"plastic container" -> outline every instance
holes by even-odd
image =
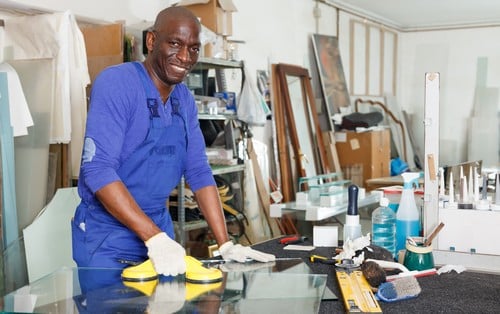
[[[384,197],[380,201],[380,206],[373,211],[372,216],[372,238],[371,243],[378,246],[382,247],[388,250],[395,258],[396,250],[396,214],[392,208],[388,207],[389,203],[389,199]]]
[[[415,200],[413,185],[418,184],[418,180],[420,176],[420,173],[412,172],[407,172],[402,174],[404,184],[400,202],[396,217],[396,253],[405,248],[407,236],[419,236],[421,224],[420,223],[420,212],[417,207]]]
[[[413,238],[416,245],[410,243],[406,243],[406,251],[404,256],[403,265],[407,267],[409,271],[417,270],[415,271],[427,270],[435,267],[434,263],[433,252],[432,246],[423,246],[422,241],[418,241],[419,236],[418,238]]]
[[[383,193],[385,198],[389,199],[389,203],[388,207],[389,207],[396,213],[398,209],[401,197],[402,191],[402,187],[400,186],[393,186],[389,187],[383,188]]]

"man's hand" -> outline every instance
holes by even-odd
[[[226,262],[222,264],[221,264],[217,267],[222,271],[227,273],[232,272],[247,272],[259,270],[259,269],[270,268],[276,265],[277,264],[273,261],[274,262],[252,262],[246,263],[230,262]]]
[[[275,261],[275,256],[271,254],[264,253],[253,249],[249,247],[238,244],[234,244],[230,241],[229,241],[220,246],[219,251],[224,260],[231,260],[243,263],[250,259],[261,262],[270,262]]]
[[[149,299],[148,304],[147,313],[153,314],[162,313],[175,313],[182,309],[184,305],[186,296],[186,290],[185,283],[174,280],[170,282],[163,282],[159,283],[155,290],[153,294]]]
[[[186,269],[185,256],[186,255],[185,250],[180,244],[168,237],[165,232],[161,232],[152,237],[144,243],[148,249],[148,255],[152,262],[157,273],[169,276],[174,276],[185,273]]]

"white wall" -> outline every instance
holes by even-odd
[[[467,119],[471,114],[476,93],[476,71],[479,58],[487,58],[489,69],[487,75],[486,87],[498,88],[500,72],[500,43],[499,38],[500,28],[478,28],[465,30],[435,31],[408,33],[399,33],[398,73],[396,94],[399,105],[415,117],[413,133],[423,148],[423,128],[422,124],[424,91],[424,73],[428,71],[441,72],[441,115],[447,118],[441,122],[441,158],[446,163],[460,162],[467,159]],[[277,62],[296,64],[308,68],[314,80],[316,71],[310,43],[310,35],[315,32],[328,35],[337,35],[336,9],[324,4],[319,4],[321,16],[317,21],[312,13],[317,3],[312,0],[233,0],[238,10],[233,16],[233,39],[246,41],[239,46],[239,55],[251,72],[268,69],[269,64]],[[124,20],[129,28],[139,30],[145,25],[152,22],[157,12],[175,1],[164,0],[148,1],[146,6],[142,0],[109,0],[105,1],[89,0],[85,1],[73,0],[17,0],[12,2],[29,6],[45,8],[51,10],[64,10],[69,9],[78,16],[107,21]],[[350,79],[349,22],[351,16],[341,11],[339,25],[339,44],[346,80],[349,86]],[[313,80],[315,92],[320,95],[318,83]]]
[[[399,102],[402,107],[416,116],[415,122],[421,127],[423,118],[425,72],[440,72],[440,156],[441,164],[450,164],[463,162],[468,160],[470,156],[467,152],[469,132],[475,131],[468,129],[469,118],[478,115],[477,108],[484,107],[481,111],[487,115],[495,117],[500,109],[498,90],[500,86],[500,43],[497,39],[500,35],[500,27],[486,28],[409,33],[402,33],[401,38],[400,54],[401,58],[399,65],[400,75]],[[491,156],[498,167],[498,118],[492,124],[485,127],[491,131],[488,137],[474,140],[483,142],[483,146],[496,147],[496,156]],[[419,141],[423,143],[423,129],[419,128],[416,134]],[[478,66],[482,58],[486,63],[484,69]],[[481,87],[489,89],[486,93]]]
[[[309,54],[310,50],[310,35],[315,32],[315,20],[313,16],[314,1],[299,1],[277,0],[272,1],[260,0],[253,1],[239,0],[233,0],[239,11],[234,14],[233,21],[234,38],[243,40],[247,43],[240,45],[240,56],[250,69],[268,69],[268,63],[288,63],[310,68]],[[334,35],[336,30],[334,12],[327,12],[328,7],[321,6],[323,16],[320,20],[319,30],[324,34]]]

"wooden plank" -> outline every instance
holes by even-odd
[[[274,237],[281,234],[280,227],[275,219],[270,219],[270,203],[269,196],[266,189],[265,190],[264,182],[260,166],[257,159],[257,156],[253,148],[253,144],[252,139],[248,139],[247,144],[247,152],[252,162],[255,179],[260,202],[263,210],[263,214],[269,227],[272,237]]]
[[[280,83],[278,77],[278,69],[277,64],[272,64],[272,87],[273,107],[274,119],[276,131],[276,138],[278,150],[278,157],[281,182],[281,191],[283,195],[283,202],[289,202],[295,199],[292,183],[290,180],[292,173],[290,163],[291,165],[287,143],[285,119],[282,102]]]

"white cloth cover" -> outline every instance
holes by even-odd
[[[56,67],[56,72],[53,90],[55,100],[51,112],[51,133],[50,142],[54,144],[61,143],[71,143],[74,149],[70,149],[73,172],[77,174],[79,169],[81,148],[82,147],[87,108],[86,93],[86,86],[90,84],[84,38],[76,22],[74,15],[68,11],[56,13],[14,17],[5,20],[5,30],[6,40],[12,44],[14,60],[54,58]]]
[[[34,124],[18,75],[14,68],[7,63],[0,63],[0,72],[6,72],[7,74],[8,85],[10,121],[12,128],[14,137],[26,135],[28,134],[28,127],[33,126]]]

